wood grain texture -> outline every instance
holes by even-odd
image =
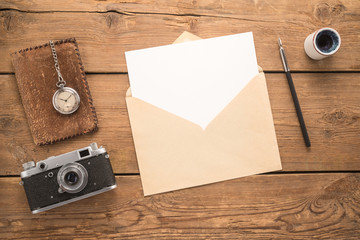
[[[30,213],[23,188],[18,184],[19,178],[0,178],[0,234],[2,239],[149,239],[296,239],[358,239],[360,232],[360,174],[293,174],[289,175],[268,175],[254,176],[143,198],[139,176],[129,176],[117,177],[118,188],[109,192],[36,215]]]
[[[98,0],[81,1],[23,0],[0,0],[0,209],[0,239],[201,239],[335,239],[354,240],[360,237],[360,78],[360,0],[311,0],[307,1],[267,0],[240,1],[236,0]],[[259,65],[265,70],[276,131],[284,173],[259,175],[143,198],[140,176],[116,176],[118,188],[109,192],[36,215],[30,213],[23,188],[18,183],[21,178],[8,176],[20,174],[22,163],[32,160],[36,161],[86,146],[92,142],[104,145],[109,152],[114,171],[121,174],[139,173],[125,101],[125,93],[129,85],[127,73],[124,51],[170,44],[184,31],[189,31],[203,38],[215,37],[249,31],[253,31]],[[19,49],[76,36],[84,65],[88,79],[99,120],[99,131],[52,145],[39,147],[33,143],[18,92],[9,53]],[[304,52],[303,43],[306,36],[321,27],[334,27],[342,36],[342,46],[336,55],[321,61],[311,61]],[[283,71],[277,43],[278,36],[282,39],[291,70],[301,72],[292,74],[312,144],[310,149],[305,147],[285,75],[269,71]],[[289,171],[351,171],[355,173],[289,173]]]
[[[360,83],[358,79],[358,74],[352,73],[304,73],[292,74],[312,143],[312,148],[306,148],[304,143],[285,75],[275,73],[266,75],[276,132],[284,171],[349,171],[360,170],[360,104]],[[2,164],[0,175],[18,175],[22,169],[22,163],[32,160],[42,160],[50,156],[57,155],[86,146],[93,141],[106,147],[110,154],[115,173],[138,173],[136,158],[125,101],[125,93],[128,87],[128,76],[124,74],[88,74],[88,80],[95,107],[99,117],[99,130],[93,134],[89,134],[47,146],[35,146],[31,137],[18,92],[14,75],[0,75],[0,102],[1,106],[0,113],[0,157]]]
[[[168,44],[172,43],[185,29],[203,38],[213,37],[249,31],[253,31],[259,64],[263,67],[265,71],[282,70],[281,60],[278,54],[277,37],[282,38],[291,69],[298,71],[360,71],[360,35],[360,2],[356,0],[330,0],[326,2],[319,0],[290,2],[285,0],[281,0],[272,2],[263,0],[255,1],[163,1],[155,3],[151,1],[128,1],[120,3],[116,1],[99,1],[80,2],[67,0],[58,3],[49,0],[40,2],[20,1],[3,1],[0,5],[0,43],[0,72],[13,72],[10,62],[9,53],[19,49],[44,43],[50,39],[54,40],[77,37],[85,68],[89,72],[127,72],[124,55],[125,51]],[[303,43],[307,35],[324,26],[332,27],[338,30],[342,38],[342,45],[339,51],[335,56],[322,61],[312,61],[304,54]]]

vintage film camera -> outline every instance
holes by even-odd
[[[23,164],[24,171],[21,174],[21,183],[24,187],[30,208],[33,214],[48,210],[60,206],[114,189],[117,185],[109,159],[109,155],[103,147],[98,148],[96,143],[92,143],[87,147],[57,156],[50,157],[36,164],[32,161]]]

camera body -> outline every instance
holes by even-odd
[[[45,160],[40,161],[35,164],[33,161],[23,164],[24,170],[21,174],[22,183],[24,187],[30,208],[33,214],[48,210],[63,205],[108,191],[117,187],[116,182],[111,165],[108,154],[103,147],[98,148],[96,143],[92,143],[87,147],[76,150],[71,152],[56,156],[50,157]]]

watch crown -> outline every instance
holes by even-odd
[[[25,171],[27,170],[35,167],[35,162],[34,161],[30,161],[28,162],[27,162],[23,164],[22,165]]]

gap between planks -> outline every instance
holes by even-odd
[[[250,176],[258,176],[265,175],[269,176],[274,175],[274,176],[279,175],[300,175],[319,174],[353,174],[360,173],[360,170],[348,170],[350,171],[344,170],[346,171],[293,171],[275,172],[271,172],[253,175]],[[140,176],[140,173],[114,173],[115,176],[123,177],[130,176]],[[0,178],[18,178],[21,176],[19,175],[0,175]],[[244,177],[239,177],[239,179],[242,178]]]

